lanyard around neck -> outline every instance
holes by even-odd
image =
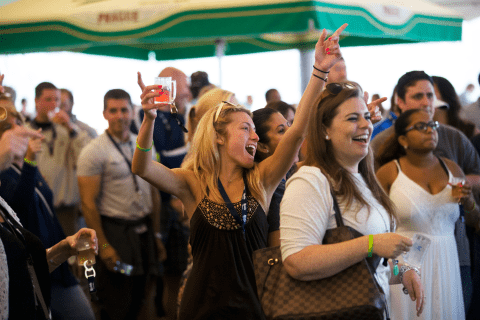
[[[247,217],[247,199],[246,195],[247,191],[247,182],[244,176],[244,185],[245,185],[241,200],[241,204],[242,218],[240,218],[228,196],[219,178],[218,181],[218,187],[224,201],[231,214],[236,221],[242,226],[243,233],[245,239],[245,228]]]
[[[123,157],[127,164],[130,172],[134,181],[135,187],[135,191],[138,192],[139,190],[139,186],[134,173],[132,171],[131,166],[132,168],[132,163],[131,163],[123,152],[120,147],[115,141],[112,136],[107,132],[109,131],[105,131],[107,135],[110,139],[111,141]],[[129,142],[131,143],[130,140]]]

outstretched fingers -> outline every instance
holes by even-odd
[[[146,87],[144,83],[140,72],[137,72],[137,82],[141,90],[143,91],[145,87]]]
[[[345,23],[335,31],[329,39],[333,40],[331,41],[336,41],[338,42],[340,34],[343,32],[348,25],[349,24]]]

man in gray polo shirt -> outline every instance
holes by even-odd
[[[477,193],[480,187],[480,158],[472,144],[464,134],[451,126],[441,124],[437,130],[438,134],[438,143],[434,153],[436,156],[445,157],[457,163],[464,172],[469,183]],[[423,71],[411,71],[402,76],[399,80],[397,84],[398,105],[400,112],[412,109],[422,109],[428,112],[433,119],[435,94],[432,78]],[[471,266],[469,245],[464,222],[462,216],[456,223],[455,234],[460,262],[465,305],[465,309],[467,312],[472,293],[472,283],[470,273],[470,266]],[[373,140],[371,144],[374,153],[378,153],[386,139],[394,133],[394,127],[392,126],[378,134]],[[478,193],[475,198],[478,199]]]
[[[98,305],[103,319],[135,319],[141,309],[148,277],[157,273],[157,246],[161,246],[161,240],[156,241],[154,235],[159,229],[159,193],[144,180],[132,173],[131,164],[137,137],[129,131],[133,114],[130,96],[124,90],[116,89],[107,92],[104,98],[104,117],[108,122],[108,129],[84,148],[79,158],[77,174],[85,220],[88,226],[96,230],[99,244],[99,260],[97,264],[98,293],[99,301]]]

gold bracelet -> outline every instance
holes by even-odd
[[[151,150],[153,146],[153,140],[152,143],[151,147],[147,149],[148,148],[143,148],[139,146],[138,141],[136,141],[136,148],[140,150],[140,151],[147,152]]]
[[[35,167],[37,166],[37,162],[35,161],[31,161],[26,158],[24,158],[24,162],[28,163],[30,165]]]

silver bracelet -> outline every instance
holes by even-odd
[[[400,281],[403,285],[403,277],[406,272],[410,270],[414,270],[418,275],[420,278],[421,276],[420,272],[418,268],[407,264],[405,264],[400,267],[399,278],[400,276]]]

